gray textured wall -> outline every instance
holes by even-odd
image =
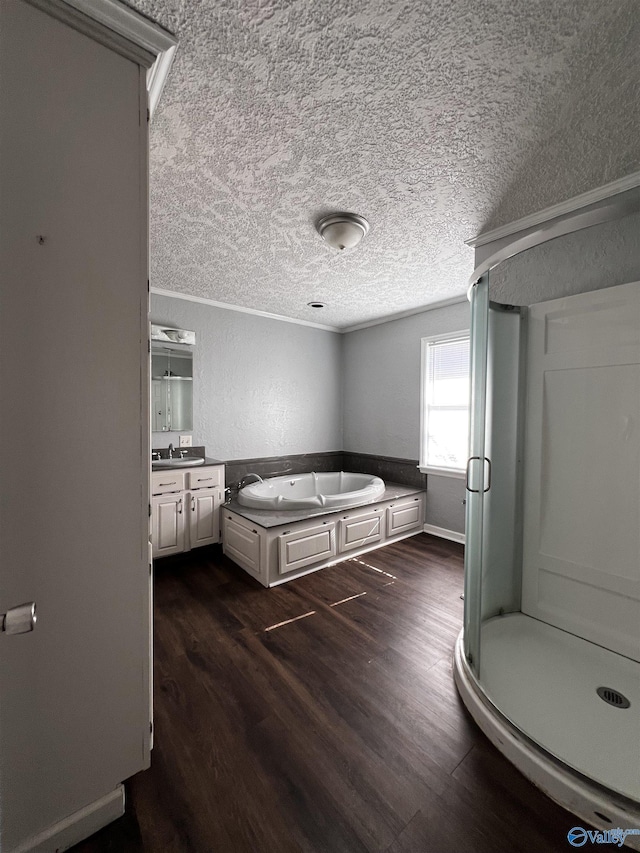
[[[346,334],[344,344],[344,449],[348,451],[418,460],[420,447],[420,369],[421,337],[469,329],[469,303],[466,301]],[[459,532],[464,532],[464,514],[461,502],[464,496],[464,480],[428,476],[427,523]]]
[[[216,308],[205,304],[151,294],[151,316],[153,321],[195,331],[194,366],[194,420],[193,443],[206,446],[207,454],[217,458],[228,459],[342,450],[341,371],[342,338],[339,334],[248,314]],[[153,447],[177,444],[177,433],[153,433]]]

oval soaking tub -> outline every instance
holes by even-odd
[[[245,507],[268,510],[273,509],[279,510],[315,508],[339,509],[345,507],[362,505],[373,502],[382,497],[385,490],[384,481],[378,477],[366,474],[342,472],[327,472],[325,473],[312,473],[275,477],[243,487],[238,494],[238,502]]]

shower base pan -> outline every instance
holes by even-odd
[[[640,776],[638,750],[640,731],[640,664],[518,612],[490,620],[483,626],[481,641],[481,688],[464,658],[462,633],[456,645],[454,664],[455,681],[462,698],[478,725],[494,744],[522,773],[554,800],[592,826],[602,829],[640,829]],[[640,851],[640,835],[628,835],[625,846]],[[597,692],[601,686],[615,691],[606,698],[619,704],[609,704]],[[624,708],[616,692],[631,702]]]

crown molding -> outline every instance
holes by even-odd
[[[226,310],[250,314],[266,318],[319,329],[340,334],[345,334],[374,326],[383,324],[415,315],[466,302],[468,298],[465,294],[384,317],[347,327],[337,327],[289,317],[242,306],[220,302],[211,299],[163,289],[151,287],[150,292],[155,295],[169,297],[199,303]]]
[[[401,312],[340,329],[341,333],[348,333],[398,320],[415,315],[424,313],[430,311],[448,307],[460,303],[467,302],[467,297],[465,293],[461,295],[421,306]]]
[[[486,232],[482,232],[473,238],[464,241],[466,245],[476,248],[526,230],[546,223],[553,219],[572,213],[596,203],[606,200],[612,196],[622,193],[640,186],[640,170],[623,178],[619,179],[527,216]]]
[[[151,287],[150,292],[155,295],[179,299],[198,303],[225,310],[254,315],[268,319],[300,325],[336,333],[343,331],[337,327],[321,324],[255,309],[217,301],[203,297],[200,297],[178,292]]]

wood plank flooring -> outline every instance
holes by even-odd
[[[74,853],[147,851],[167,853],[295,853],[431,853],[567,851],[567,831],[579,821],[531,786],[485,739],[462,706],[453,683],[450,658],[462,618],[462,547],[422,534],[268,591],[261,587],[213,547],[157,563],[155,593],[155,744],[151,768],[127,783],[127,815],[74,849]]]

